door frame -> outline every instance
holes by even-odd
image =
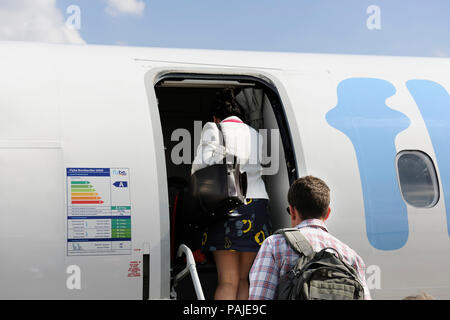
[[[148,64],[144,77],[144,81],[148,102],[155,146],[155,151],[164,149],[162,128],[155,88],[157,84],[165,80],[179,80],[183,79],[247,81],[256,82],[270,89],[266,94],[271,102],[274,113],[276,117],[284,150],[290,185],[299,177],[299,165],[301,171],[305,172],[303,150],[296,121],[289,123],[287,119],[294,119],[292,107],[284,87],[281,82],[265,70],[223,68],[189,67],[159,67],[151,68]],[[156,165],[158,174],[157,182],[160,202],[155,208],[159,208],[160,219],[161,250],[160,254],[161,282],[160,294],[161,298],[170,298],[170,268],[166,267],[170,265],[170,220],[167,178],[165,159],[161,157],[157,157]],[[150,283],[158,282],[150,278]]]

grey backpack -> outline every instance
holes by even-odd
[[[354,268],[345,262],[339,252],[332,248],[326,248],[316,253],[307,240],[302,234],[299,229],[291,228],[277,230],[274,234],[282,234],[290,245],[300,256],[295,266],[286,274],[280,278],[278,290],[278,300],[362,300],[364,297],[364,291],[361,283]],[[338,257],[332,253],[326,250],[332,250],[336,252]]]

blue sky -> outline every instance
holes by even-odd
[[[116,44],[136,46],[218,49],[334,53],[421,56],[443,56],[450,57],[450,1],[446,0],[291,0],[137,0],[145,2],[145,9],[139,14],[126,14],[110,15],[105,10],[107,0],[57,0],[56,5],[66,17],[66,7],[75,4],[81,8],[81,28],[79,32],[87,44]],[[369,30],[365,24],[370,15],[365,12],[370,5],[377,5],[380,9],[380,30]]]

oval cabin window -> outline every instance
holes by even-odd
[[[401,192],[404,199],[409,205],[420,208],[429,208],[435,206],[439,199],[439,188],[437,174],[432,159],[426,154],[420,151],[402,151],[397,156],[397,171]]]

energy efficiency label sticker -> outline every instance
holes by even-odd
[[[129,169],[123,168],[66,168],[68,201],[67,212],[67,255],[131,255],[131,208],[129,184]]]

